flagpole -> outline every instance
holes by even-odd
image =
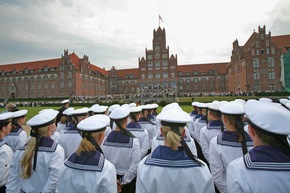
[[[158,18],[159,22],[159,28],[160,26],[160,14]]]

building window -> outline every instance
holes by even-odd
[[[54,83],[51,83],[51,88],[54,89]]]
[[[275,54],[275,48],[273,46],[271,49],[271,54]]]
[[[171,73],[171,78],[175,78],[175,73]]]
[[[28,83],[25,83],[24,86],[24,90],[28,90]]]
[[[198,83],[198,78],[195,78],[193,79],[194,83]]]
[[[38,83],[37,88],[40,89],[41,89],[41,85],[42,84]]]
[[[141,76],[142,79],[145,79],[145,75],[143,73]]]
[[[156,75],[155,73],[155,78],[159,79],[160,78],[160,74],[158,72]]]
[[[187,85],[186,88],[187,91],[190,91],[190,85]]]
[[[273,68],[271,72],[269,69],[268,76],[269,81],[270,80],[274,80],[275,78],[275,73]]]
[[[192,82],[191,81],[190,78],[187,78],[186,81],[188,83]]]
[[[254,59],[253,62],[253,68],[259,68],[259,60],[258,59]]]
[[[184,75],[183,74],[181,71],[177,74],[180,76]]]
[[[60,88],[64,88],[64,83],[62,81],[60,84]]]
[[[253,77],[254,80],[259,80],[260,78],[259,70],[254,70]]]
[[[153,78],[153,74],[152,73],[148,73],[148,79],[152,79]]]
[[[269,55],[269,48],[266,48],[266,54]]]
[[[254,85],[254,91],[260,91],[260,85]]]
[[[68,82],[68,88],[71,88],[72,87],[72,83],[70,82]]]
[[[72,77],[72,72],[68,72],[68,79],[71,79]]]
[[[30,88],[32,90],[34,90],[34,83],[31,83]]]
[[[264,55],[264,49],[261,49],[261,54]]]
[[[163,74],[163,78],[168,78],[168,73],[164,72]]]
[[[153,67],[153,65],[151,61],[149,62],[148,63],[148,67]]]
[[[181,90],[183,90],[183,86],[181,84],[179,87],[179,90],[183,91]]]
[[[184,80],[180,79],[178,80],[180,84],[184,82],[182,81]]]
[[[271,91],[275,91],[275,84],[270,84],[269,87],[270,92]]]
[[[252,56],[254,56],[255,55],[255,51],[252,47],[251,52]]]
[[[256,55],[259,55],[259,49],[256,50]]]
[[[64,73],[62,71],[60,74],[60,79],[63,80],[64,78]]]
[[[47,89],[47,83],[45,81],[44,85],[44,89]]]
[[[205,78],[201,78],[201,82],[206,82],[206,79]]]
[[[267,59],[268,63],[268,67],[271,68],[275,66],[274,63],[274,58],[269,58]]]
[[[193,75],[198,75],[198,71],[196,69],[193,73]]]

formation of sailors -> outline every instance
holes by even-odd
[[[51,109],[44,109],[25,123],[32,127],[29,138],[22,127],[26,121],[27,110],[19,110],[0,114],[0,192],[26,193],[49,192],[71,193],[84,192],[124,192],[128,193],[135,192],[139,193],[160,192],[202,192],[209,193],[220,192],[224,193],[249,192],[289,192],[290,186],[288,182],[290,178],[290,149],[289,145],[290,127],[290,100],[281,98],[280,103],[275,103],[265,97],[258,101],[254,100],[244,101],[240,99],[231,102],[221,101],[214,101],[210,103],[192,102],[194,110],[190,113],[185,113],[177,103],[171,103],[162,108],[161,112],[157,114],[157,104],[150,104],[138,106],[134,103],[121,105],[103,106],[97,104],[89,108],[75,109],[69,106],[69,100],[62,101],[63,107],[58,111]]]

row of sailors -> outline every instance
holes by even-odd
[[[117,192],[135,192],[135,181],[137,175],[137,183],[136,188],[137,192],[214,192],[213,185],[214,181],[221,192],[238,192],[247,188],[246,192],[256,192],[263,189],[263,192],[271,192],[278,188],[279,192],[287,192],[288,188],[285,182],[289,180],[289,153],[289,144],[285,145],[285,137],[290,134],[288,127],[290,122],[290,114],[288,110],[276,104],[252,101],[243,106],[235,103],[220,105],[218,109],[212,111],[220,111],[223,115],[222,119],[225,131],[210,140],[208,161],[210,166],[210,171],[204,162],[196,158],[196,150],[193,143],[185,143],[185,139],[190,137],[186,126],[187,122],[193,124],[193,118],[186,113],[175,102],[163,108],[161,113],[157,117],[157,125],[161,125],[161,130],[155,128],[155,139],[163,140],[164,145],[156,145],[148,156],[142,156],[140,148],[141,144],[137,133],[138,129],[147,131],[136,121],[142,108],[132,107],[131,112],[137,116],[130,116],[131,122],[127,125],[127,120],[130,113],[130,108],[125,105],[112,110],[109,116],[117,127],[106,135],[106,131],[111,120],[105,115],[96,115],[86,118],[85,108],[72,111],[78,114],[71,113],[73,120],[77,121],[74,126],[70,123],[68,128],[59,139],[60,146],[50,138],[55,131],[54,119],[58,112],[49,109],[40,113],[26,123],[32,127],[31,138],[26,146],[19,148],[16,152],[10,167],[10,173],[6,192],[51,192],[55,191],[64,192]],[[10,119],[15,115],[6,113],[0,116],[1,124],[1,158],[13,158],[2,138],[9,133]],[[251,142],[246,132],[241,132],[242,120],[245,111],[249,125],[249,132],[254,140],[255,147],[251,150],[246,148],[247,142]],[[69,130],[76,130],[81,142],[76,140],[67,147],[60,142]],[[72,154],[67,153],[67,158],[62,165],[65,156],[65,149],[71,148],[74,144],[78,144]],[[256,174],[268,183],[262,187],[255,183],[257,178]],[[221,121],[211,120],[205,127],[209,128]],[[196,131],[198,126],[192,127],[188,124],[188,129]],[[10,162],[7,161],[3,168],[9,169]],[[274,175],[274,179],[263,173],[270,173]],[[1,186],[5,185],[6,181],[1,179]],[[255,172],[252,176],[240,176]],[[281,171],[279,173],[271,172],[277,170]],[[7,171],[5,175],[0,175],[4,177],[8,176]],[[188,144],[193,144],[191,150]],[[83,120],[77,118],[85,116]],[[201,133],[200,140],[197,144],[201,144]],[[270,158],[271,165],[267,164]],[[273,136],[271,143],[267,144]],[[37,153],[33,156],[34,149]],[[234,158],[240,158],[233,162]],[[181,188],[178,184],[183,184]],[[268,154],[272,155],[269,159]]]

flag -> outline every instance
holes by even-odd
[[[159,21],[160,19],[163,23],[163,20],[159,14]]]

